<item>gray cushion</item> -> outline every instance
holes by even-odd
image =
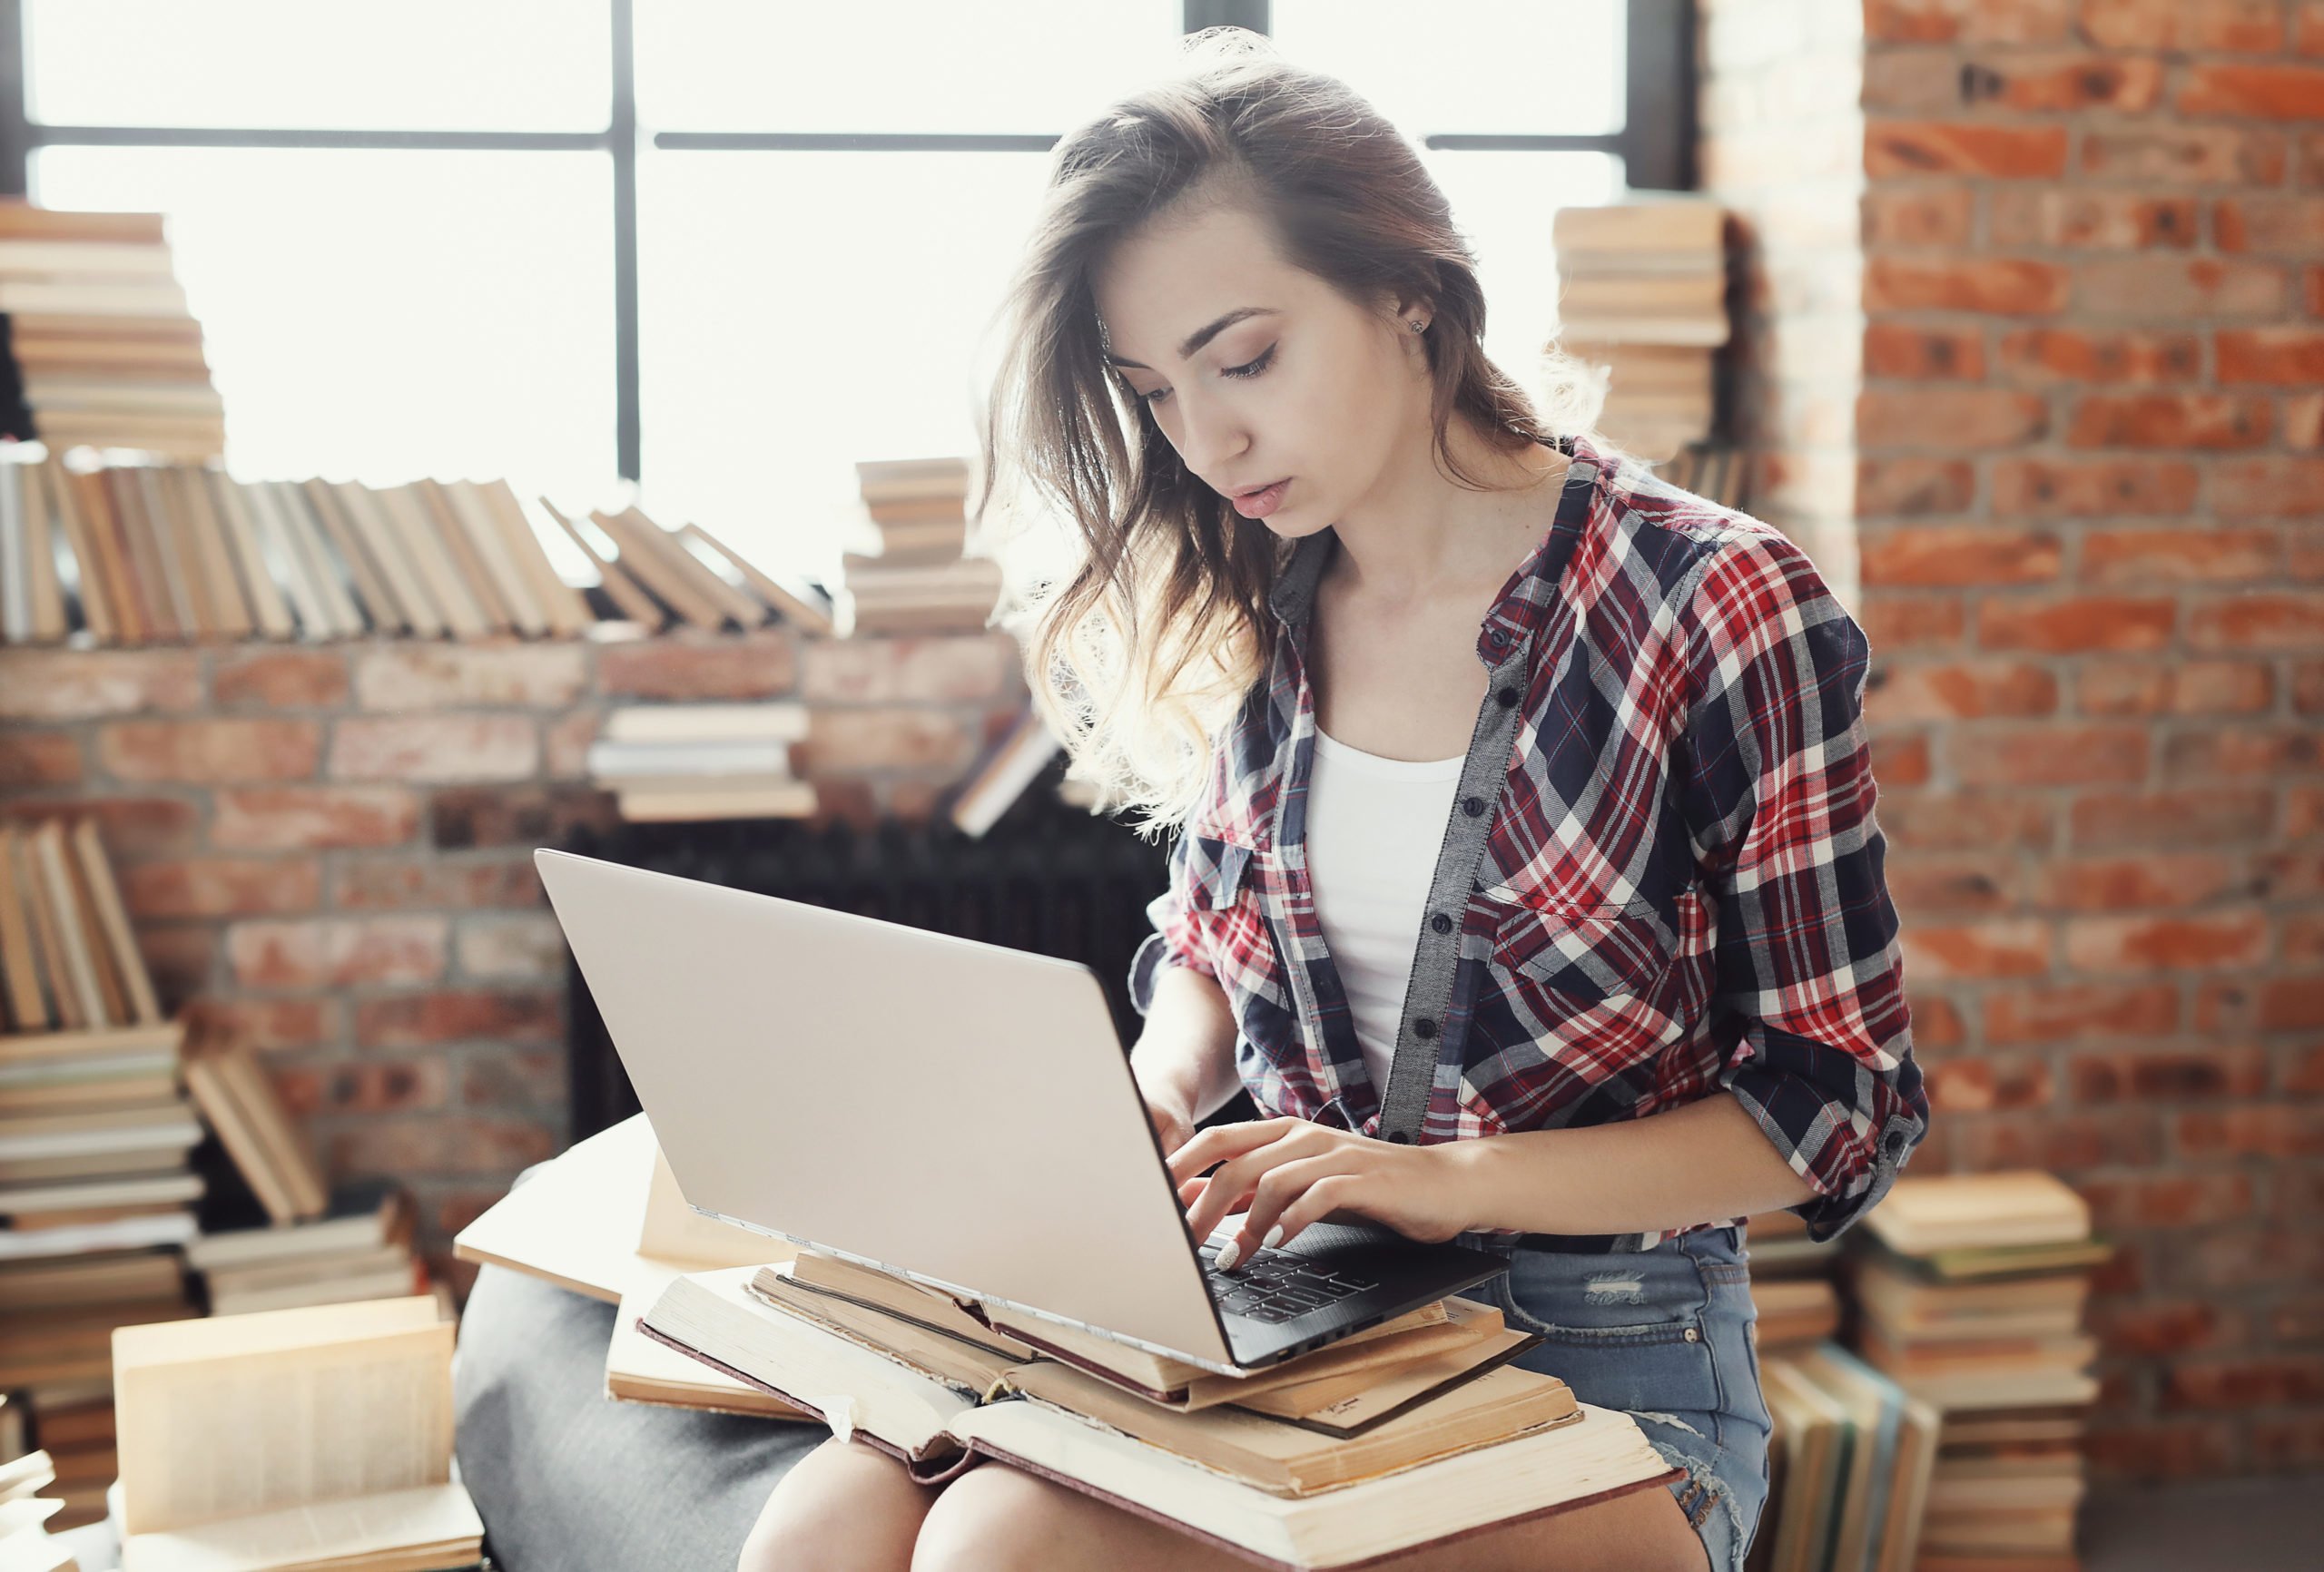
[[[631,1572],[642,1567],[729,1572],[765,1499],[786,1468],[829,1436],[822,1427],[616,1402],[603,1395],[604,1362],[615,1308],[506,1269],[481,1268],[463,1313],[454,1363],[458,1460],[487,1532],[487,1545],[500,1572]]]

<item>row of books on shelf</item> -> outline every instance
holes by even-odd
[[[1673,195],[1594,207],[1563,207],[1554,216],[1552,239],[1560,285],[1560,329],[1553,347],[1602,369],[1608,383],[1597,427],[1624,449],[1650,461],[1667,460],[1709,436],[1715,418],[1714,350],[1732,337],[1728,306],[1724,210],[1713,201]]]
[[[22,438],[40,438],[59,453],[75,446],[133,448],[198,462],[224,450],[224,408],[206,360],[202,331],[178,280],[162,213],[63,211],[39,208],[22,198],[0,199],[0,345],[5,348],[5,382],[13,392],[0,416],[0,431]]]

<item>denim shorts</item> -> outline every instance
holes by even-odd
[[[1563,1380],[1581,1401],[1630,1413],[1659,1452],[1686,1473],[1670,1489],[1707,1549],[1712,1572],[1739,1572],[1767,1498],[1770,1418],[1761,1392],[1747,1260],[1736,1228],[1725,1227],[1682,1233],[1649,1251],[1628,1253],[1565,1253],[1519,1246],[1506,1276],[1493,1280],[1491,1295],[1512,1327],[1541,1335],[1545,1341],[1515,1362]]]

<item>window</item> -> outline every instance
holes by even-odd
[[[604,503],[625,476],[666,524],[694,518],[771,564],[818,570],[833,555],[857,458],[969,450],[991,312],[1035,208],[1053,139],[1119,92],[1168,67],[1180,33],[1226,20],[1270,29],[1293,58],[1349,79],[1417,139],[1482,258],[1492,353],[1522,377],[1554,316],[1549,222],[1557,205],[1608,201],[1625,184],[1682,184],[1687,0],[871,0],[841,7],[763,0],[431,0],[316,5],[304,0],[0,0],[0,25],[23,27],[22,122],[0,110],[0,177],[49,207],[162,211],[229,413],[229,466],[243,477],[324,475],[388,483],[419,474],[494,476],[586,506]]]

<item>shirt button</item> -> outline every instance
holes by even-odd
[[[1430,925],[1433,931],[1441,934],[1450,931],[1452,924],[1448,915],[1439,912],[1431,917]]]
[[[1488,633],[1488,641],[1495,648],[1504,647],[1509,640],[1509,635],[1505,628],[1494,627]]]
[[[1394,1144],[1411,1144],[1412,1137],[1403,1131],[1394,1131],[1388,1135],[1388,1140]]]
[[[1494,696],[1498,703],[1504,708],[1513,707],[1519,702],[1521,696],[1520,690],[1512,685],[1498,690]]]
[[[1470,817],[1476,817],[1483,813],[1487,805],[1482,797],[1471,796],[1462,800],[1461,806],[1464,814]]]
[[[1419,1017],[1413,1023],[1414,1035],[1423,1039],[1429,1039],[1433,1037],[1436,1032],[1436,1024],[1433,1019],[1426,1017]]]

